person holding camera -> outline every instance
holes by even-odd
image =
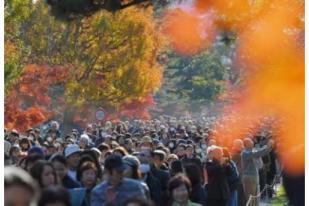
[[[259,164],[260,164],[258,160],[262,157],[266,155],[271,151],[273,144],[273,140],[269,140],[268,143],[261,148],[259,149],[255,149],[253,140],[250,138],[245,138],[243,142],[244,142],[244,147],[246,148],[242,151],[241,155],[242,175],[242,180],[244,188],[244,190],[246,198],[246,202],[248,202],[250,198],[250,194],[252,196],[256,196],[259,192],[259,172],[258,172],[260,167]],[[250,201],[250,206],[258,206],[259,202],[258,198],[254,197]]]

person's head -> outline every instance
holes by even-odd
[[[44,160],[39,160],[34,164],[30,170],[30,173],[34,179],[36,179],[41,187],[44,188],[49,186],[57,184],[56,173],[52,164],[52,163],[49,162]]]
[[[108,156],[105,161],[104,164],[106,177],[110,184],[114,185],[118,185],[122,180],[123,178],[123,174],[126,168],[126,166],[121,156],[113,154],[109,156]]]
[[[254,143],[252,139],[248,138],[245,138],[243,142],[244,143],[244,147],[247,149],[252,149],[254,147]]]
[[[244,144],[242,140],[240,139],[235,139],[233,142],[232,150],[235,152],[241,152],[244,148]]]
[[[82,134],[79,142],[79,145],[81,149],[85,149],[88,145],[89,141],[89,138],[87,134],[83,134],[83,136]]]
[[[187,176],[190,180],[190,181],[193,186],[197,184],[201,183],[202,173],[201,169],[195,164],[193,163],[191,164],[189,164],[185,165],[185,172]]]
[[[91,188],[96,184],[98,176],[98,170],[95,164],[96,163],[90,162],[92,161],[88,161],[86,162],[85,162],[81,165],[80,166],[77,170],[77,180],[80,181],[83,186],[87,188]]]
[[[141,141],[141,143],[140,147],[149,148],[149,149],[153,147],[153,145],[152,140],[150,136],[144,136]]]
[[[133,198],[129,198],[129,199],[125,201],[124,206],[153,206],[155,205],[151,202],[142,198],[134,197]]]
[[[208,146],[213,146],[217,144],[215,139],[209,139],[208,144]]]
[[[17,167],[9,166],[11,167],[5,167],[4,170],[4,205],[8,206],[10,205],[15,206],[28,206],[34,204],[32,203],[37,203],[37,202],[39,195],[39,189],[37,183],[28,173],[21,169]]]
[[[64,156],[65,156],[67,160],[67,164],[69,169],[76,169],[78,165],[80,158],[80,149],[78,145],[74,144],[69,144],[64,150]]]
[[[172,162],[170,166],[171,170],[171,176],[174,176],[180,173],[183,173],[183,166],[181,161],[180,160],[176,160]]]
[[[159,167],[164,163],[165,157],[166,155],[164,151],[160,150],[155,150],[152,155],[153,155],[153,163],[158,167]]]
[[[186,145],[182,143],[178,144],[176,149],[177,153],[178,158],[179,157],[182,157],[186,155]]]
[[[18,134],[17,130],[13,129],[10,133],[8,137],[8,139],[11,143],[15,143],[16,141],[19,137],[19,132]]]
[[[139,169],[140,165],[140,162],[138,158],[134,156],[130,155],[126,155],[128,156],[124,156],[123,159],[124,162],[127,166],[125,171],[124,172],[124,176],[129,178],[136,179],[140,179],[141,175],[141,173]]]
[[[193,156],[194,150],[194,146],[192,144],[188,144],[186,148],[186,153],[188,157],[189,157]]]
[[[178,160],[179,159],[177,155],[173,154],[169,154],[167,158],[167,161],[170,166],[172,162]]]
[[[59,129],[59,125],[57,121],[52,121],[51,124],[51,128],[54,132],[55,131]]]
[[[69,193],[66,189],[60,186],[50,186],[52,187],[44,188],[43,190],[39,201],[38,206],[71,206],[70,194]]]
[[[190,181],[186,176],[182,174],[179,174],[171,178],[168,184],[168,188],[169,196],[170,203],[175,202],[179,203],[177,204],[182,204],[186,203],[189,199],[189,197],[191,190],[191,185]]]
[[[211,156],[212,160],[221,161],[221,160],[223,156],[223,151],[221,147],[219,147],[215,146],[210,152],[210,158]]]
[[[25,151],[29,151],[28,150],[31,146],[31,144],[29,140],[25,137],[21,139],[20,138],[19,145],[21,149],[21,150],[25,152]]]
[[[50,160],[52,163],[56,173],[58,182],[61,182],[67,173],[67,163],[66,159],[63,155],[59,154],[56,154],[50,158]]]
[[[123,157],[127,155],[128,155],[128,153],[124,147],[118,146],[120,147],[115,148],[113,152],[113,154],[115,154]]]
[[[29,173],[32,167],[37,161],[42,160],[43,160],[43,156],[42,156],[38,154],[31,154],[33,155],[28,155],[25,159],[25,168]]]
[[[18,145],[14,145],[10,148],[9,155],[9,156],[14,157],[19,157],[21,154],[21,149]]]
[[[42,147],[36,146],[31,147],[28,151],[28,155],[38,154],[39,155],[44,156],[44,151]]]

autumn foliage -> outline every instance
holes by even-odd
[[[48,93],[51,86],[63,83],[66,79],[68,74],[68,68],[61,66],[49,67],[45,65],[41,66],[37,65],[27,65],[23,70],[23,72],[20,78],[16,84],[12,86],[9,92],[5,99],[5,126],[10,129],[14,128],[23,131],[29,128],[45,121],[56,113],[62,110],[64,105],[62,97],[56,98],[51,98]],[[57,108],[53,108],[52,105],[58,105]]]

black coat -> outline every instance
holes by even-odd
[[[80,183],[79,183],[73,179],[68,175],[64,175],[66,176],[62,179],[62,185],[66,188],[68,189],[79,188],[81,187]]]
[[[167,190],[168,184],[170,177],[170,176],[169,172],[164,170],[158,169],[153,165],[152,164],[150,172],[159,180],[161,189],[161,193],[162,201],[165,203],[169,202],[168,201],[168,194]]]
[[[206,164],[206,168],[208,176],[207,195],[208,199],[229,199],[230,195],[230,191],[227,177],[232,173],[232,170],[229,165],[223,166],[219,164],[220,163],[213,161],[215,162],[207,162]]]
[[[145,181],[148,187],[149,187],[151,199],[153,200],[156,205],[156,206],[160,206],[163,205],[161,190],[160,180],[154,176],[150,171],[149,173],[147,173],[146,181]]]
[[[196,183],[198,184],[193,185],[190,197],[190,200],[193,202],[201,204],[202,206],[206,206],[207,196],[206,197],[206,192],[201,183]]]

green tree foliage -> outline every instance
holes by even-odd
[[[226,88],[227,82],[237,83],[237,74],[231,67],[233,52],[235,47],[235,43],[233,38],[229,33],[229,37],[226,33],[221,33],[210,48],[200,53],[193,56],[182,56],[170,51],[169,51],[161,55],[160,61],[166,63],[164,73],[164,81],[161,90],[156,94],[155,98],[159,105],[166,111],[171,111],[178,112],[183,110],[187,110],[197,112],[204,107],[211,106],[212,103],[219,101],[219,97],[222,95]]]

